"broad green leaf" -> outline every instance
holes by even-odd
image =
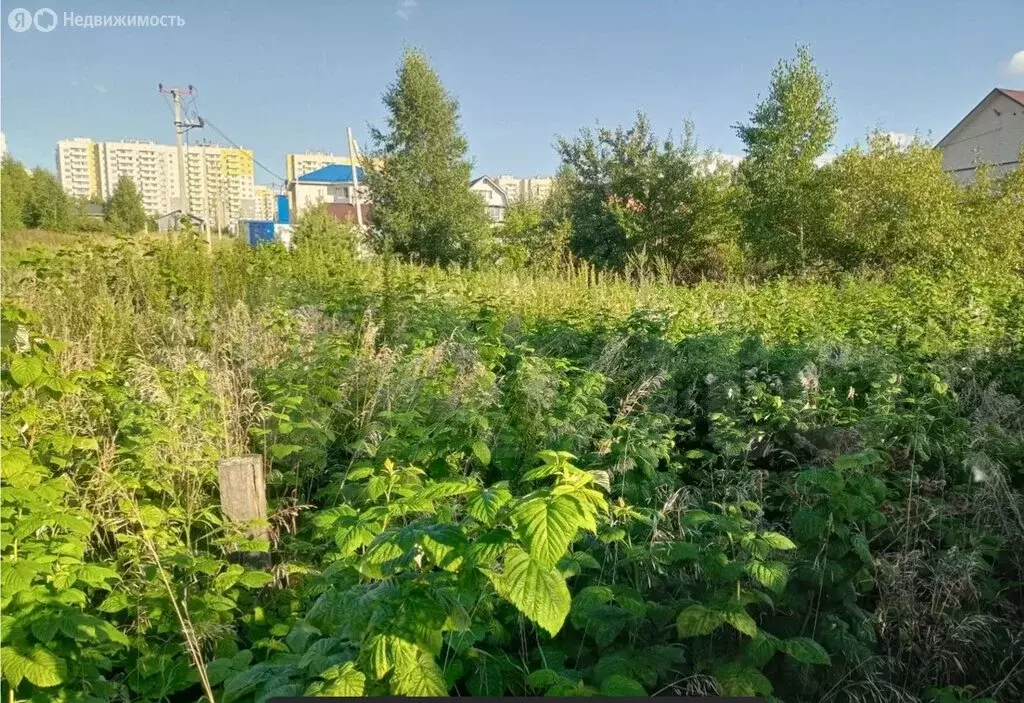
[[[756,580],[761,584],[774,592],[778,593],[784,590],[788,580],[788,569],[785,564],[778,562],[764,562],[755,560],[747,563],[745,567],[747,572]]]
[[[33,648],[26,656],[20,653],[12,647],[3,647],[0,651],[0,669],[7,680],[15,687],[23,680],[27,680],[34,685],[43,688],[53,687],[65,681],[67,677],[67,667],[65,662],[48,650],[42,647]]]
[[[114,591],[99,605],[98,610],[105,613],[114,613],[119,612],[128,608],[130,604],[127,595],[121,591]]]
[[[497,517],[502,507],[513,498],[506,482],[500,482],[480,491],[469,498],[466,504],[466,512],[476,520],[485,525],[490,526]]]
[[[448,693],[443,676],[433,657],[412,644],[396,637],[392,642],[392,654],[394,669],[391,679],[392,693],[402,696],[415,696],[419,697],[444,696]]]
[[[12,379],[21,387],[25,387],[30,385],[40,377],[44,371],[42,362],[38,357],[32,356],[15,356],[10,363],[9,369]]]
[[[487,573],[499,594],[514,605],[525,615],[552,636],[556,635],[561,628],[570,609],[571,597],[566,583],[556,569],[538,562],[532,555],[518,548],[513,548],[506,554],[502,574]]]
[[[600,686],[600,694],[604,696],[615,697],[647,697],[648,694],[641,684],[635,680],[626,676],[618,674],[613,674],[604,679]]]
[[[678,634],[682,637],[692,637],[710,634],[725,622],[724,614],[716,610],[712,610],[701,604],[695,604],[687,607],[680,613],[677,619],[677,626]]]
[[[769,680],[759,670],[737,663],[730,663],[716,669],[713,674],[720,686],[722,694],[728,696],[744,696],[749,697],[770,695],[773,689]]]
[[[558,683],[563,677],[558,673],[550,669],[542,669],[530,673],[526,679],[527,685],[536,690],[544,690]]]
[[[375,634],[370,638],[365,647],[369,662],[370,669],[376,679],[382,679],[390,670],[392,666],[390,651],[390,644],[388,636],[381,634]]]
[[[753,619],[741,605],[731,605],[724,611],[723,616],[726,622],[740,632],[754,638],[758,631],[757,625]]]
[[[238,577],[238,583],[249,588],[260,588],[272,582],[275,578],[272,574],[260,571],[247,571]]]
[[[329,684],[323,687],[319,693],[325,695],[348,697],[359,697],[363,696],[365,685],[365,675],[356,668],[354,663],[350,661],[342,665],[329,668],[321,674],[321,678],[328,680]]]
[[[472,450],[477,459],[485,466],[489,465],[491,460],[491,453],[489,447],[483,442],[478,440],[473,443]]]
[[[516,524],[517,535],[538,564],[544,567],[552,567],[564,556],[575,537],[578,529],[582,522],[581,509],[576,500],[563,496],[540,496],[530,499],[517,506],[511,515]]]
[[[874,567],[874,562],[870,550],[869,543],[864,535],[859,533],[852,536],[851,541],[855,552],[864,564],[869,567]]]
[[[831,661],[829,655],[819,643],[812,639],[804,637],[799,637],[795,638],[791,638],[781,641],[779,648],[799,662],[807,664],[830,665]]]
[[[768,532],[760,535],[761,539],[765,541],[769,546],[775,549],[784,550],[795,549],[796,545],[787,537],[777,532]]]

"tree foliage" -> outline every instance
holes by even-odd
[[[557,146],[565,166],[575,177],[572,193],[572,248],[576,254],[606,266],[622,267],[631,252],[643,251],[651,257],[661,257],[683,276],[721,275],[737,245],[739,223],[731,206],[732,180],[728,170],[710,171],[706,155],[699,154],[690,123],[686,125],[683,138],[677,143],[670,138],[659,143],[643,113],[630,128],[583,130],[574,141],[560,140]]]
[[[386,130],[372,130],[377,168],[371,168],[367,180],[374,206],[374,245],[379,252],[389,249],[406,258],[432,264],[468,263],[476,258],[489,229],[482,202],[468,187],[472,166],[466,159],[467,143],[458,126],[458,103],[445,89],[424,54],[409,50],[403,58],[396,80],[385,93],[383,101],[388,113]]]
[[[26,204],[25,225],[30,227],[60,232],[72,231],[74,220],[74,208],[71,200],[64,191],[56,177],[50,172],[41,168],[35,168],[32,173],[31,190]]]
[[[817,175],[817,162],[831,144],[835,133],[836,113],[825,82],[806,47],[798,47],[796,58],[780,62],[773,72],[768,95],[754,108],[747,123],[735,126],[737,134],[744,144],[746,155],[739,168],[747,194],[743,212],[745,241],[753,253],[769,271],[784,272],[803,271],[806,266],[809,240],[820,233],[823,216],[821,182]]]
[[[122,176],[118,181],[111,197],[105,207],[105,219],[115,231],[126,234],[134,234],[144,229],[147,223],[147,217],[144,207],[142,197],[135,184],[128,176]]]
[[[25,228],[26,206],[30,196],[32,185],[31,177],[20,162],[9,156],[5,156],[0,167],[0,213],[3,230]]]

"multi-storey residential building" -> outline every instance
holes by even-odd
[[[134,182],[140,193],[147,212],[159,216],[184,208],[184,199],[180,193],[177,148],[173,146],[144,141],[94,142],[84,137],[57,142],[57,169],[61,184],[69,194],[82,197],[109,199],[121,178],[126,176]],[[255,218],[258,209],[254,187],[253,153],[249,150],[204,144],[188,146],[185,151],[185,172],[190,212],[211,224],[224,226],[243,218]]]
[[[127,177],[134,182],[141,196],[145,210],[150,213],[161,215],[179,207],[179,185],[177,175],[177,160],[175,147],[143,141],[95,142],[94,147],[99,178],[99,197],[105,200],[112,196],[119,180],[123,177]]]
[[[191,145],[186,151],[186,181],[188,185],[189,209],[191,213],[200,217],[213,226],[225,227],[241,219],[256,219],[256,210],[253,154],[251,150],[225,147],[217,145]]]
[[[285,194],[283,190],[271,186],[261,185],[255,185],[254,190],[254,210],[253,219],[260,220],[275,220],[277,213],[277,196]]]
[[[87,138],[73,138],[59,141],[56,150],[56,164],[59,181],[66,192],[75,197],[90,198],[101,197],[99,157],[96,143]]]
[[[350,157],[324,152],[307,152],[300,154],[286,154],[286,178],[289,183],[302,176],[330,165],[352,165]]]
[[[520,178],[509,175],[499,175],[490,179],[505,192],[509,203],[522,199],[529,199],[541,201],[549,197],[553,184],[553,179],[546,177]]]

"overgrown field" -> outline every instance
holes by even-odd
[[[552,272],[445,271],[378,260],[362,263],[327,245],[254,249],[179,243],[93,244],[39,255],[23,254],[4,271],[2,519],[3,701],[260,701],[274,695],[652,695],[713,693],[806,702],[1024,700],[1024,284],[1014,277],[936,280],[908,273],[881,280],[672,286],[641,270],[606,278],[584,266]],[[260,541],[221,517],[216,461],[248,452],[261,453],[268,467],[271,539]],[[269,552],[270,567],[232,555],[237,550]]]

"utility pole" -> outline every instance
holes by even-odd
[[[189,193],[186,175],[186,167],[184,147],[184,134],[190,129],[203,127],[202,119],[197,123],[193,123],[183,120],[181,109],[181,95],[195,95],[195,89],[191,84],[186,88],[169,87],[165,88],[162,83],[158,85],[158,92],[172,95],[178,166],[178,177],[181,200],[181,210],[186,216],[191,214]],[[207,239],[210,244],[209,235],[207,231]]]
[[[364,228],[359,195],[359,183],[355,156],[356,150],[355,143],[350,126],[347,131],[349,154],[353,180],[353,201],[355,206],[357,222],[359,228],[362,233]]]

